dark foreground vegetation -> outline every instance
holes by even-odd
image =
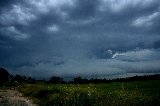
[[[57,85],[49,84],[29,84],[21,85],[18,89],[19,91],[23,93],[23,95],[31,98],[38,104],[41,106],[159,106],[160,104],[160,80],[152,80],[148,81],[143,81],[123,82],[114,82],[107,84],[103,83],[95,84],[55,84]]]
[[[84,79],[80,77],[77,77],[73,79],[73,81],[68,82],[64,82],[62,78],[53,76],[48,81],[42,80],[36,80],[29,77],[17,75],[14,76],[6,74],[6,75],[8,79],[4,81],[2,81],[1,86],[6,86],[11,87],[15,86],[16,89],[20,91],[23,95],[35,100],[33,101],[41,106],[160,106],[160,75],[137,76],[132,77],[128,78],[120,78],[111,80],[103,79]]]

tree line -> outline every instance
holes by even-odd
[[[25,76],[18,75],[12,76],[14,75],[9,74],[7,70],[3,68],[0,68],[0,85],[2,85],[4,83],[8,83],[8,82],[12,84],[21,83],[35,84],[36,83],[41,82],[49,84],[68,84],[66,83],[73,84],[79,84],[96,83],[103,83],[120,82],[124,82],[137,81],[154,80],[160,80],[160,74],[153,75],[137,76],[137,75],[132,77],[124,78],[108,79],[104,79],[106,78],[102,79],[94,78],[88,79],[80,77],[76,77],[71,81],[67,82],[62,79],[64,78],[53,76],[48,80],[37,80],[33,78]]]

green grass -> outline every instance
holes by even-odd
[[[25,96],[32,98],[33,100],[41,106],[160,106],[160,81],[158,80],[152,80],[150,81],[145,81],[125,82],[115,82],[107,84],[58,84],[54,86],[55,85],[49,84],[27,84],[19,86],[18,90]]]

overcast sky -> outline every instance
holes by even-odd
[[[36,77],[48,77],[53,75],[65,77],[66,76],[104,76],[119,75],[137,73],[160,73],[160,0],[0,0],[0,66],[8,69],[10,73],[26,75]]]

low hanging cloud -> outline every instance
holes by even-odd
[[[83,59],[79,60],[71,59],[64,60],[63,58],[53,58],[49,61],[44,62],[40,62],[32,66],[28,65],[24,65],[19,69],[24,70],[20,73],[25,73],[29,69],[28,74],[31,75],[38,77],[39,76],[33,73],[35,72],[44,73],[43,76],[43,77],[48,76],[55,75],[63,77],[70,77],[77,76],[81,76],[89,78],[94,77],[104,76],[103,78],[106,76],[108,76],[122,75],[126,74],[131,75],[135,73],[140,74],[144,73],[144,74],[148,73],[153,74],[159,73],[160,67],[159,65],[160,61],[160,55],[159,57],[160,50],[155,49],[151,50],[143,49],[142,50],[138,49],[139,50],[130,51],[122,53],[114,53],[111,59],[94,59],[96,58],[88,59]],[[31,70],[35,70],[36,71],[31,71]],[[111,50],[108,51],[111,52]],[[47,70],[46,68],[47,65]]]
[[[158,59],[159,61],[160,57],[159,55],[160,51],[158,48],[158,50],[156,49],[157,50],[151,49],[141,49],[143,50],[139,49],[137,49],[133,51],[129,51],[124,53],[116,53],[111,57],[114,59],[122,60],[126,61],[124,60],[129,61],[142,61],[153,60],[157,60]]]

